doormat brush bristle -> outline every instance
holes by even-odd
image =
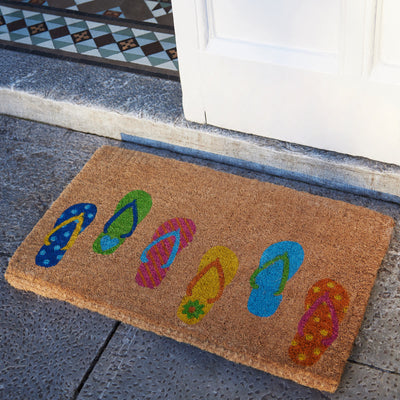
[[[97,152],[46,213],[12,257],[5,276],[12,286],[52,298],[60,299],[136,326],[198,347],[229,359],[320,390],[335,392],[362,321],[370,293],[379,267],[388,248],[394,223],[391,218],[368,209],[271,184],[220,172],[207,168],[137,152],[104,146]]]

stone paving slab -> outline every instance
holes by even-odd
[[[180,343],[168,338],[158,336],[154,333],[142,331],[129,325],[121,324],[80,394],[77,400],[89,400],[99,399],[103,400],[126,399],[176,400],[199,399],[205,400],[222,399],[231,400],[254,399],[294,399],[298,398],[318,400],[325,398],[324,394],[313,389],[303,387],[290,381],[275,377],[260,371],[234,363],[186,344]]]
[[[274,399],[289,400],[301,399],[314,400],[326,399],[337,400],[397,399],[400,385],[400,375],[363,365],[348,362],[340,386],[335,394],[330,394],[304,387],[292,382],[226,360],[188,345],[125,325],[121,324],[79,395],[77,400],[114,400],[118,399],[185,400],[189,399],[266,400]]]
[[[82,310],[65,303],[42,298],[33,294],[15,290],[3,278],[9,258],[58,195],[84,164],[94,150],[90,150],[90,137],[85,138],[87,147],[79,150],[82,144],[73,143],[73,135],[68,136],[64,129],[56,129],[42,125],[0,116],[0,296],[0,399],[71,399],[99,351],[114,328],[116,322],[99,315]]]
[[[82,135],[78,136],[73,132],[60,128],[56,128],[3,116],[0,116],[0,183],[1,187],[0,196],[0,213],[1,217],[0,230],[0,254],[12,255],[22,241],[65,187],[76,175],[97,148],[107,141],[106,139],[88,135],[85,136],[84,144],[78,140]]]
[[[120,142],[0,115],[0,338],[0,398],[8,398],[12,387],[14,398],[70,399],[93,361],[115,326],[114,321],[60,302],[17,291],[4,282],[3,276],[8,259],[48,208],[96,150],[104,143],[124,147],[208,166],[216,169],[270,182],[367,207],[394,217],[397,222],[391,246],[380,270],[367,310],[366,316],[338,392],[333,397],[228,361],[186,345],[123,325],[118,328],[79,395],[80,399],[105,398],[191,398],[260,399],[347,399],[394,399],[399,391],[400,361],[399,333],[400,319],[400,205],[268,175],[158,149]]]
[[[351,359],[364,364],[371,365],[383,369],[395,372],[400,373],[400,302],[400,255],[397,251],[389,250],[379,271],[377,279],[371,294],[364,319],[363,324],[352,351]],[[400,387],[399,392],[398,398],[400,398]]]
[[[43,298],[33,294],[16,290],[4,281],[4,274],[9,257],[0,256],[0,399],[71,399],[101,347],[114,327],[115,322],[99,315],[78,309],[68,304]]]
[[[395,400],[399,399],[400,377],[398,374],[392,373],[369,367],[370,366],[360,365],[349,362],[346,367],[341,384],[336,393],[327,395],[326,399],[337,400]]]

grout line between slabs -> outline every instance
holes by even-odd
[[[349,359],[348,361],[349,363],[361,366],[363,366],[371,368],[375,370],[394,375],[400,376],[400,373],[392,370],[378,367],[370,364],[364,363],[358,361],[352,360]]]
[[[79,396],[82,389],[89,378],[97,363],[99,361],[111,340],[121,323],[120,321],[116,321],[111,331],[97,353],[95,357],[92,361],[89,367],[83,377],[77,388],[76,388],[72,397],[71,400],[77,400]]]

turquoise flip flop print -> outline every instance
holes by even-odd
[[[269,246],[264,252],[260,260],[259,266],[252,275],[250,279],[250,284],[252,290],[248,300],[248,310],[253,314],[260,317],[268,317],[274,314],[278,308],[281,302],[283,297],[282,293],[288,280],[291,279],[298,270],[303,262],[304,258],[304,251],[302,247],[299,243],[291,241],[282,241]]]
[[[93,249],[96,253],[103,254],[111,254],[114,252],[124,243],[125,239],[131,236],[139,223],[143,220],[150,210],[152,206],[152,198],[148,193],[140,190],[136,190],[131,192],[130,192],[121,199],[117,206],[113,216],[110,218],[104,226],[103,232],[99,235],[93,244]]]
[[[80,203],[72,206],[65,210],[57,220],[53,228],[46,236],[44,240],[44,244],[37,254],[35,261],[37,266],[50,267],[57,265],[61,260],[67,250],[73,246],[79,234],[83,232],[92,222],[96,216],[97,210],[96,205],[89,203]]]

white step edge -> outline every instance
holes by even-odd
[[[8,115],[120,140],[125,140],[150,144],[154,141],[171,146],[179,146],[178,151],[199,151],[209,153],[210,155],[226,157],[228,163],[234,163],[233,159],[244,162],[245,167],[258,169],[265,166],[265,171],[276,175],[285,176],[344,190],[359,192],[376,192],[374,197],[380,197],[384,199],[399,202],[400,192],[400,167],[379,163],[374,163],[377,167],[372,169],[370,161],[348,156],[326,159],[311,152],[311,155],[285,148],[279,149],[263,144],[261,140],[253,140],[249,134],[239,138],[213,132],[205,126],[191,127],[151,120],[128,114],[122,114],[107,109],[48,99],[37,95],[6,88],[0,88],[0,113]]]

